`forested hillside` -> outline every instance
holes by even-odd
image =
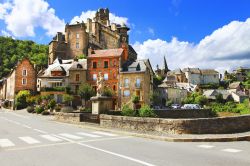
[[[36,64],[38,68],[40,68],[47,65],[48,53],[48,47],[47,45],[43,45],[37,44],[32,41],[29,41],[15,40],[9,37],[4,37],[0,36],[0,78],[1,78],[7,75],[16,64],[18,61],[25,57],[29,58],[33,64]]]

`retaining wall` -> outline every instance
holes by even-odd
[[[103,127],[119,128],[129,130],[151,131],[155,131],[164,133],[187,134],[221,134],[236,133],[250,131],[250,115],[231,117],[207,118],[189,119],[174,119],[152,118],[132,117],[120,116],[108,115],[100,114],[100,125]]]

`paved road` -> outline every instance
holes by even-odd
[[[78,126],[55,122],[51,120],[51,117],[38,116],[22,112],[12,112],[0,110],[0,166],[90,166],[135,166],[139,165],[154,166],[233,166],[250,166],[250,142],[205,143],[179,143],[159,141],[134,137],[112,133],[80,128]]]

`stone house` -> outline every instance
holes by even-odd
[[[174,82],[178,82],[189,83],[197,85],[215,84],[219,84],[220,78],[219,72],[215,71],[217,70],[209,69],[190,68],[184,68],[183,70],[179,69],[168,72],[167,76],[165,81]]]
[[[133,62],[128,63],[124,65],[122,70],[120,73],[120,80],[119,95],[121,103],[122,106],[126,104],[127,104],[132,108],[133,108],[132,97],[134,95],[139,96],[140,101],[136,108],[140,108],[144,104],[150,105],[150,96],[153,92],[153,75],[154,73],[151,66],[150,62],[147,58],[146,60],[137,60]]]
[[[231,91],[230,89],[228,90],[210,89],[212,90],[207,90],[203,92],[203,96],[204,95],[210,100],[215,100],[217,95],[222,94],[224,100],[228,100],[231,99],[235,102],[241,103],[246,99],[248,99],[248,94],[247,96],[244,92],[240,91],[236,92],[237,91]]]
[[[62,60],[57,58],[52,64],[48,66],[48,68],[44,70],[39,72],[37,78],[37,91],[41,93],[41,95],[53,95],[55,99],[58,103],[61,103],[63,99],[62,100],[62,95],[65,94],[66,87],[69,87],[72,93],[77,97],[78,92],[80,84],[86,82],[87,61],[86,59],[72,60]]]
[[[128,49],[129,57],[133,59],[137,59],[137,54],[129,43],[129,37],[128,33],[129,29],[125,24],[121,25],[113,23],[110,23],[109,14],[109,9],[104,9],[100,8],[96,13],[95,17],[92,19],[88,18],[86,23],[82,22],[77,22],[73,24],[67,24],[65,27],[65,34],[58,32],[56,36],[52,40],[49,44],[49,64],[53,63],[56,58],[67,59],[72,59],[78,56],[83,54],[88,56],[88,48],[99,49],[107,49],[120,48],[124,43]]]
[[[24,58],[24,59],[18,62],[17,64],[11,71],[2,84],[1,89],[1,95],[3,100],[5,100],[9,101],[9,105],[13,108],[14,108],[15,100],[14,100],[17,93],[22,90],[28,90],[32,93],[35,93],[36,91],[36,72],[32,63],[26,58]]]
[[[161,102],[162,100],[161,106],[165,106],[167,100],[171,100],[173,103],[177,104],[181,104],[181,103],[190,93],[198,91],[198,87],[199,86],[188,83],[182,83],[168,84],[165,82],[162,83],[162,84],[158,86],[158,91],[161,95]]]

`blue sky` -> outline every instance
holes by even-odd
[[[249,44],[250,37],[246,38],[245,35],[248,35],[249,25],[247,19],[250,18],[250,2],[246,0],[157,0],[153,1],[149,0],[144,1],[134,0],[116,1],[118,0],[74,0],[68,1],[62,0],[58,1],[54,0],[0,0],[0,35],[10,35],[18,39],[26,39],[33,40],[39,43],[48,43],[55,31],[61,28],[64,23],[69,22],[76,16],[80,16],[83,12],[94,11],[101,7],[108,7],[113,14],[118,17],[125,17],[131,29],[130,34],[130,43],[135,47],[141,58],[152,58],[152,54],[156,54],[161,57],[167,56],[168,61],[177,60],[183,61],[188,56],[192,56],[197,59],[196,63],[193,61],[186,63],[178,62],[179,66],[171,63],[170,66],[173,68],[190,66],[210,68],[214,66],[212,62],[210,66],[204,61],[200,60],[215,53],[216,55],[208,61],[220,61],[218,70],[235,68],[233,59],[238,56],[239,65],[245,65],[249,64],[249,58],[242,58],[247,56],[250,51],[250,48],[246,45],[240,45],[241,49],[235,48],[233,51],[229,45],[222,50],[221,49],[222,38],[229,40],[231,36],[226,36],[227,32],[231,31],[234,38],[235,42],[244,37],[244,43]],[[223,67],[223,63],[221,63],[221,59],[230,63],[230,67]],[[216,45],[219,49],[216,53],[209,50],[215,49]],[[236,31],[237,28],[245,29],[246,32]],[[152,59],[154,65],[161,63]],[[30,28],[34,30],[33,34],[28,32]],[[207,52],[203,56],[199,53],[203,51]],[[161,47],[166,48],[150,48],[150,46]],[[179,59],[175,59],[176,56],[183,57]],[[219,34],[213,33],[220,30]],[[218,51],[222,53],[217,55]],[[211,43],[217,44],[212,46]],[[202,51],[200,47],[204,47]],[[231,45],[236,45],[232,42]],[[30,13],[24,11],[31,11]]]

